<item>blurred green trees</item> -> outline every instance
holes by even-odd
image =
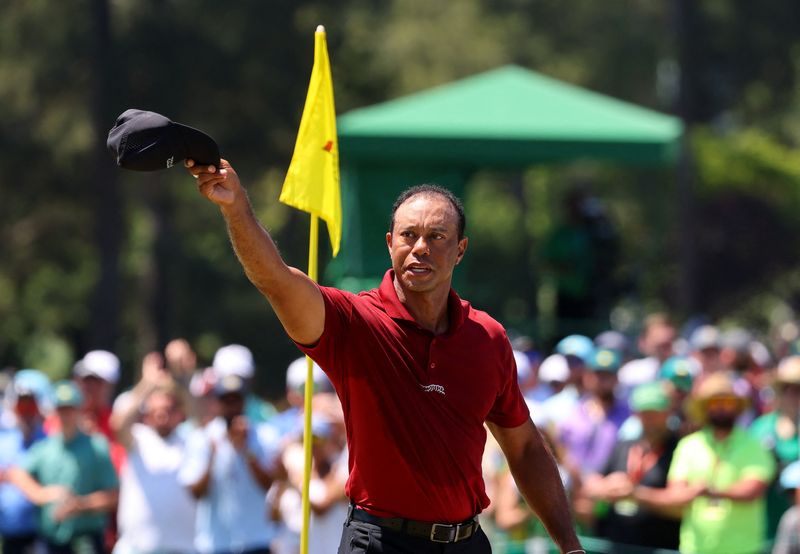
[[[619,98],[664,111],[674,111],[680,83],[676,14],[681,1],[612,3],[517,0],[434,2],[423,0],[238,1],[226,4],[207,0],[80,0],[64,3],[33,0],[0,5],[0,365],[34,366],[65,375],[75,358],[91,347],[113,347],[125,360],[126,379],[132,379],[141,354],[178,335],[190,339],[206,364],[218,345],[237,341],[251,346],[262,369],[264,391],[279,392],[286,364],[297,355],[265,302],[247,282],[230,249],[220,217],[179,168],[153,175],[118,172],[101,146],[116,116],[128,107],[151,109],[211,132],[242,175],[258,213],[291,264],[306,267],[307,217],[276,202],[292,149],[311,66],[315,25],[326,24],[339,113],[508,63],[516,63]],[[695,308],[715,318],[738,318],[751,324],[770,325],[778,315],[789,318],[800,303],[797,252],[800,164],[797,148],[800,137],[800,5],[789,0],[760,2],[711,0],[698,4],[689,25],[692,49],[688,90],[697,181],[698,302]],[[579,182],[602,200],[623,244],[615,274],[616,325],[634,325],[631,316],[651,307],[675,308],[679,259],[673,173],[578,165],[532,169],[520,175],[481,173],[466,192],[472,238],[469,297],[514,327],[546,336],[551,298],[536,250],[556,220],[562,194]]]

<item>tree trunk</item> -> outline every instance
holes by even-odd
[[[117,174],[106,150],[106,137],[114,116],[110,113],[110,102],[112,81],[110,11],[108,0],[91,0],[92,39],[90,57],[92,69],[91,114],[94,137],[94,146],[91,158],[91,184],[95,199],[94,228],[95,242],[99,259],[100,274],[93,293],[88,342],[88,348],[103,348],[113,350],[119,334],[120,283],[119,253],[122,234],[122,210]]]

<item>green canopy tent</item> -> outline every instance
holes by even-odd
[[[375,285],[389,264],[384,238],[392,202],[403,188],[425,182],[437,182],[460,195],[470,174],[480,168],[522,169],[536,164],[594,159],[618,164],[660,166],[672,164],[677,157],[682,127],[680,120],[571,85],[514,65],[504,67],[374,106],[354,110],[337,118],[342,164],[343,213],[345,217],[343,244],[341,255],[328,266],[325,279],[347,289],[358,291]]]

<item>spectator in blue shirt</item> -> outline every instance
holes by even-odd
[[[266,554],[270,552],[270,544],[275,535],[274,525],[267,520],[266,492],[273,482],[278,451],[278,431],[269,424],[255,425],[243,414],[247,391],[244,379],[232,374],[223,377],[215,386],[215,393],[219,401],[221,415],[193,433],[188,440],[184,464],[179,473],[178,479],[198,500],[195,533],[195,547],[202,554]]]
[[[36,506],[27,499],[20,489],[6,481],[8,467],[19,464],[26,451],[36,442],[44,438],[42,411],[46,408],[50,387],[49,380],[42,372],[32,369],[25,369],[16,373],[7,393],[11,417],[10,426],[0,429],[0,536],[3,544],[2,549],[5,554],[23,554],[33,552],[36,544],[37,520]]]

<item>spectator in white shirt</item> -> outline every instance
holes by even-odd
[[[126,402],[115,410],[111,423],[119,441],[128,451],[127,461],[121,472],[118,517],[119,538],[114,550],[115,554],[153,554],[161,552],[188,553],[194,551],[195,500],[178,480],[178,472],[183,463],[185,451],[185,437],[177,430],[185,417],[183,392],[163,367],[163,359],[159,353],[153,352],[144,357],[141,379],[129,394]]]

